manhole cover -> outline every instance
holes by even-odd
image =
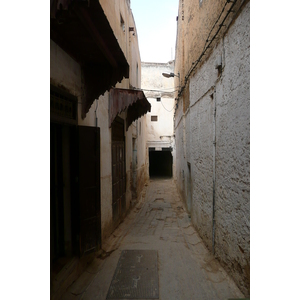
[[[158,299],[159,297],[158,279],[157,262],[157,251],[153,250],[124,250],[122,252],[109,289],[106,299]]]

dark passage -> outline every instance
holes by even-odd
[[[172,177],[172,172],[173,158],[170,150],[167,147],[166,151],[155,151],[151,151],[149,148],[149,173],[151,178],[156,177]]]

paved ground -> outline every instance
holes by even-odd
[[[188,299],[211,300],[234,298],[243,298],[243,295],[219,264],[208,251],[191,224],[189,217],[184,208],[172,179],[166,180],[151,180],[145,190],[141,200],[103,246],[104,252],[101,258],[96,259],[62,297],[63,300],[74,299],[102,300],[106,299],[107,293],[121,254],[122,250],[158,250],[159,299],[163,300]]]

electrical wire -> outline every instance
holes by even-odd
[[[226,6],[228,2],[227,0],[225,4],[226,5],[224,5],[222,10],[213,26],[210,31],[207,37],[204,47],[205,48],[207,43],[209,40],[209,38],[212,32],[215,27],[215,26],[219,20],[224,11]]]
[[[186,87],[188,81],[192,73],[201,60],[205,54],[205,53],[210,47],[213,41],[214,41],[222,27],[225,26],[224,23],[228,16],[232,11],[233,6],[237,3],[238,0],[232,0],[234,1],[226,0],[225,5],[224,5],[222,10],[209,33],[206,40],[203,50],[198,59],[194,62],[193,62],[191,67],[188,72],[188,73],[185,77],[184,85],[181,88],[178,94],[178,96],[180,96]],[[227,12],[227,13],[220,24],[218,29],[217,31],[211,39],[210,41],[209,38],[212,32],[216,26],[222,15],[225,9],[225,8],[229,3],[233,3]]]
[[[139,89],[141,88],[135,90],[145,91],[156,92],[167,93],[171,93],[179,91],[179,89],[176,89],[172,91],[162,90],[157,90],[143,89]]]
[[[166,88],[161,91],[167,91],[175,88],[173,87],[169,88]],[[145,90],[146,90],[146,89],[145,88]]]
[[[169,112],[173,112],[173,111],[176,106],[176,103],[174,106],[171,110],[168,110],[164,105],[162,101],[160,101],[164,109]]]

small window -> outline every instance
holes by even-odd
[[[121,14],[120,15],[120,25],[123,31],[124,33],[125,31],[125,23],[123,18]]]
[[[158,117],[156,116],[151,116],[151,121],[153,121],[153,122],[158,120]]]

